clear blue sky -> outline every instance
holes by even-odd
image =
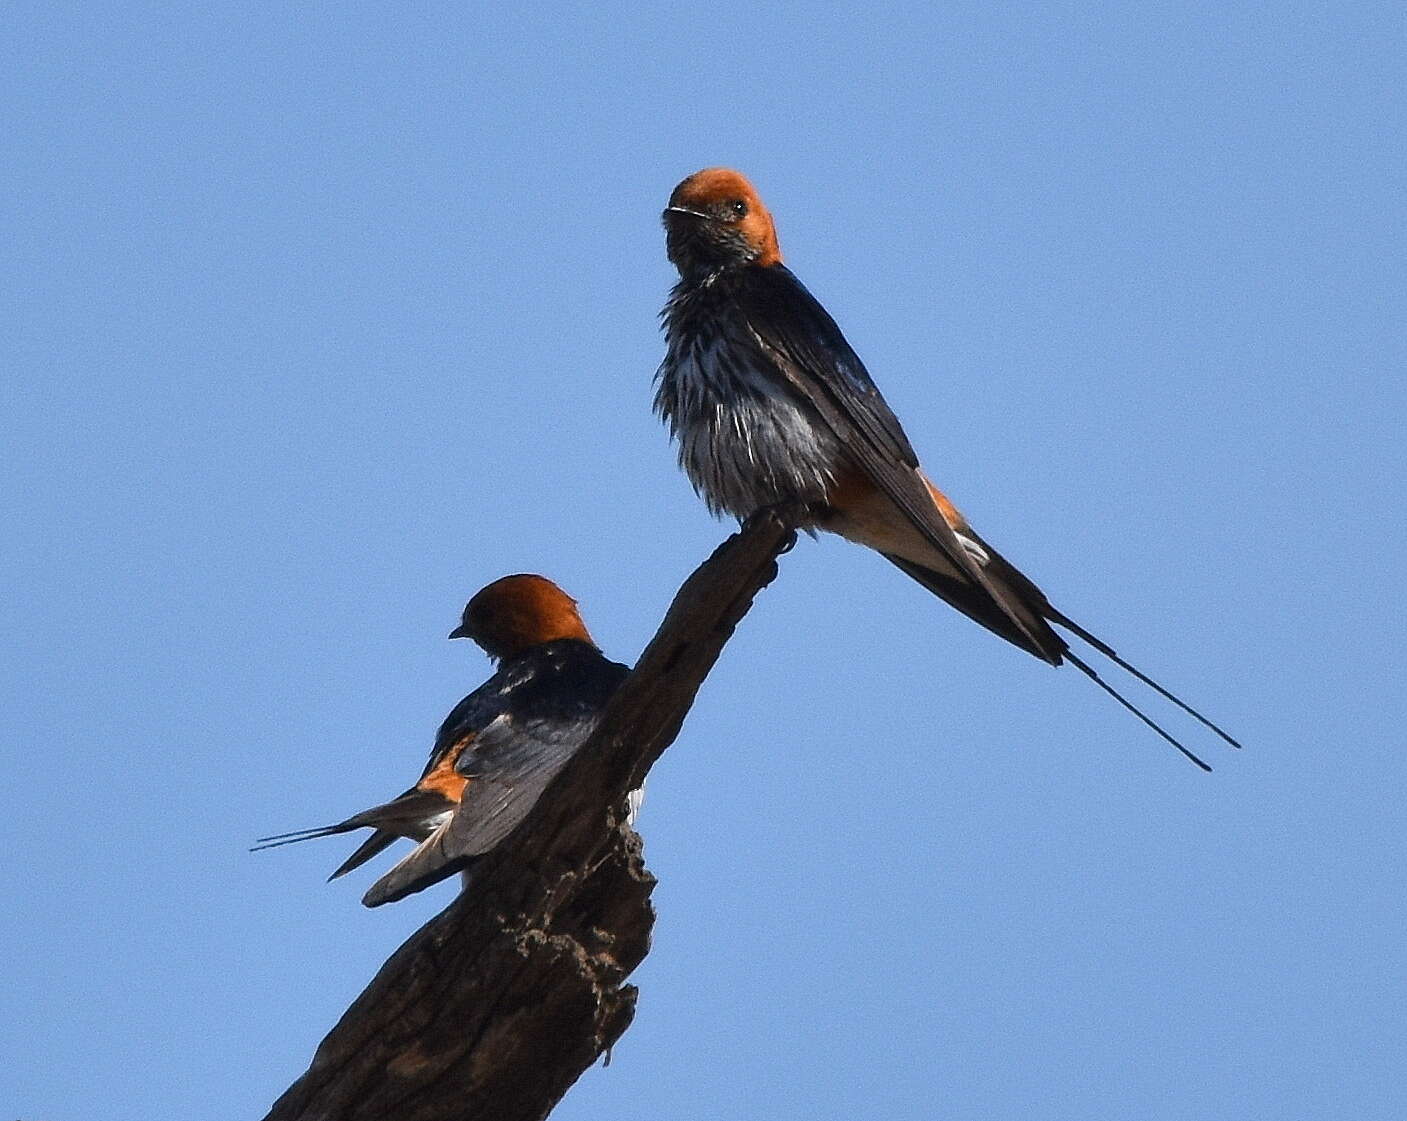
[[[373,913],[357,903],[369,875],[323,885],[349,843],[247,854],[253,836],[326,822],[400,791],[420,769],[440,716],[489,669],[475,650],[443,640],[471,591],[505,572],[541,571],[573,591],[607,652],[633,661],[680,581],[726,532],[692,495],[649,408],[669,269],[657,214],[679,177],[717,162],[746,170],[776,213],[787,259],[848,331],[940,486],[1062,606],[1243,736],[1240,755],[1199,738],[1218,770],[1201,775],[1071,672],[1043,667],[957,616],[879,559],[835,539],[801,543],[731,644],[653,780],[642,824],[660,912],[637,1018],[608,1068],[588,1071],[555,1118],[1383,1120],[1404,1117],[1403,642],[1404,16],[1390,3],[929,5],[560,5],[512,15],[501,5],[70,4],[48,0],[6,6],[0,142],[0,409],[7,849],[0,916],[0,1113],[27,1121],[258,1118],[390,951],[453,896],[450,885]]]

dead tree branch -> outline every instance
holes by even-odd
[[[776,575],[776,559],[795,538],[780,516],[763,511],[723,544],[681,587],[657,633],[608,707],[590,741],[555,780],[517,831],[475,867],[473,886],[396,951],[321,1044],[309,1069],[277,1101],[265,1121],[536,1121],[545,1117],[578,1076],[619,1038],[633,1018],[637,990],[624,980],[647,954],[654,913],[649,898],[655,880],[644,867],[639,837],[624,824],[623,801],[676,736],[699,688],[757,593]]]

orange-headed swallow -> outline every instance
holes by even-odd
[[[605,658],[593,641],[571,596],[538,574],[506,576],[486,586],[470,600],[451,638],[471,637],[499,666],[490,679],[455,706],[438,731],[430,760],[417,783],[395,799],[352,816],[337,824],[258,839],[255,850],[367,828],[375,830],[329,878],[336,879],[367,861],[403,836],[419,844],[374,885],[362,899],[368,907],[394,901],[463,870],[502,841],[525,817],[552,778],[588,738],[602,710],[629,670]]]
[[[1083,640],[1231,743],[1231,737],[1051,605],[1039,588],[991,547],[925,475],[905,432],[832,318],[783,262],[773,219],[749,181],[735,170],[711,167],[689,176],[675,188],[663,213],[668,255],[680,275],[662,315],[668,350],[659,371],[655,406],[678,441],[680,464],[712,512],[744,518],[761,508],[780,504],[802,511],[804,527],[828,530],[877,551],[940,598],[1008,641],[1055,666],[1068,660],[1201,768],[1208,766],[1101,679],[1051,626],[1058,625]]]

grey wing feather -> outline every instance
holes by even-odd
[[[503,715],[491,723],[477,736],[471,757],[462,759],[458,768],[470,780],[452,817],[371,887],[362,901],[369,907],[400,899],[464,868],[471,860],[492,850],[522,822],[550,782],[586,739],[595,720],[569,723],[532,721],[516,722]]]

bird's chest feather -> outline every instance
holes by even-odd
[[[781,502],[822,502],[833,482],[840,451],[836,439],[813,408],[789,386],[736,307],[702,287],[674,293],[664,313],[667,353],[659,371],[655,405],[679,444],[679,463],[712,512],[744,518],[759,508]]]

